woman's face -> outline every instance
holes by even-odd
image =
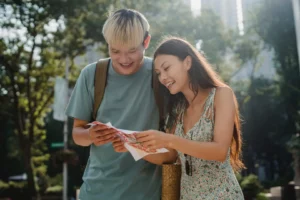
[[[189,81],[188,70],[190,69],[191,65],[191,57],[187,56],[182,62],[178,57],[171,55],[166,55],[162,54],[157,56],[154,61],[155,68],[155,72],[157,73],[160,83],[164,85],[170,92],[171,94],[175,94],[189,88]]]

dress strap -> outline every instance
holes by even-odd
[[[216,88],[213,88],[210,92],[209,96],[205,104],[203,115],[205,118],[209,118],[213,120],[214,122],[214,99],[216,91]]]

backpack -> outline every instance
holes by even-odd
[[[104,94],[107,81],[108,70],[111,59],[109,58],[104,58],[106,59],[101,59],[97,62],[95,71],[94,86],[94,103],[93,110],[92,119],[95,120],[97,115],[97,112],[101,104]],[[159,113],[159,130],[163,130],[164,124],[164,110],[163,97],[160,93],[159,88],[159,82],[156,74],[154,70],[154,65],[152,68],[152,86],[154,93],[156,103],[158,107]]]

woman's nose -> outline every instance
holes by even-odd
[[[160,76],[160,80],[163,84],[167,79],[167,75],[165,73],[161,73]]]

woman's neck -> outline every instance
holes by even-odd
[[[200,104],[202,105],[203,103],[206,99],[211,89],[205,89],[199,88],[198,91],[197,95],[195,97],[195,93],[189,88],[187,90],[182,92],[184,95],[187,101],[190,108],[192,108]]]

